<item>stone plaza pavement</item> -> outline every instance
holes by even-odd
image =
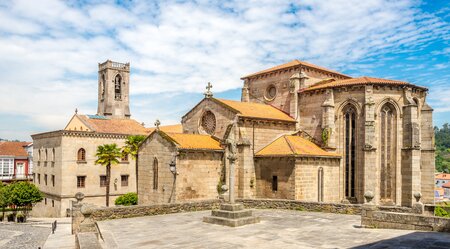
[[[202,217],[209,215],[210,211],[195,212],[111,220],[97,222],[108,247],[131,248],[279,248],[450,248],[450,234],[444,233],[360,228],[360,216],[285,210],[254,210],[255,214],[261,217],[261,223],[235,228],[225,227],[202,222]]]

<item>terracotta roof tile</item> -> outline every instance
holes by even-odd
[[[213,100],[225,105],[230,108],[233,109],[241,115],[239,116],[253,118],[264,119],[277,120],[284,121],[295,122],[295,120],[287,114],[280,110],[270,105],[251,102],[243,102],[221,99],[217,99],[213,98]]]
[[[364,77],[355,78],[342,80],[327,79],[319,82],[307,88],[300,90],[300,92],[304,92],[322,89],[338,87],[358,85],[364,85],[368,84],[379,85],[405,85],[414,86],[408,82],[378,78],[364,76]],[[420,88],[426,89],[426,88],[415,86]]]
[[[287,135],[283,135],[256,153],[256,156],[309,156],[332,157],[339,157],[339,155],[334,153],[328,152],[324,150],[312,142],[304,138],[299,136]]]
[[[435,175],[435,179],[446,180],[450,180],[450,173],[439,173]]]
[[[30,142],[17,142],[1,141],[0,144],[0,156],[6,156],[23,157],[27,157],[28,155],[27,151],[26,151],[24,147],[32,143]]]
[[[81,120],[94,131],[100,133],[126,134],[132,134],[136,135],[141,134],[148,134],[148,132],[144,126],[135,120],[131,119],[112,119],[100,116],[77,115]]]
[[[220,142],[209,135],[189,134],[178,133],[160,132],[161,135],[165,135],[178,145],[178,147],[182,149],[205,150],[222,150],[224,149],[220,146]]]
[[[176,133],[183,133],[182,125],[180,124],[175,124],[177,125],[173,125],[159,126],[160,130],[165,132]],[[149,133],[153,132],[156,128],[157,127],[152,127],[150,128],[146,128],[147,132]]]
[[[324,71],[342,76],[346,77],[351,78],[350,76],[343,74],[339,72],[322,67],[308,62],[298,60],[294,60],[287,63],[283,64],[267,69],[248,75],[241,78],[242,79],[243,79],[251,77],[258,75],[267,73],[283,69],[286,69],[291,67],[302,66],[308,67]]]

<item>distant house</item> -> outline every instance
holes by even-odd
[[[443,198],[446,199],[450,199],[450,182],[448,182],[442,185],[443,191]]]
[[[18,142],[0,141],[0,179],[2,182],[6,182],[24,180],[31,180],[32,172],[32,142]]]
[[[449,182],[450,182],[450,174],[448,173],[436,173],[435,176],[435,186],[436,188],[440,188],[445,184]]]

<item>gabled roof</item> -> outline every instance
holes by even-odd
[[[75,114],[74,116],[64,130],[71,130],[70,126],[72,122],[80,121],[87,127],[87,131],[95,132],[100,133],[124,134],[136,135],[140,134],[144,135],[149,133],[144,126],[133,119],[114,119],[103,116],[95,115],[87,115]]]
[[[330,88],[347,86],[362,85],[384,85],[411,86],[426,89],[426,88],[413,85],[407,82],[396,80],[378,78],[363,76],[363,77],[340,80],[328,79],[316,83],[307,88],[300,90],[300,92],[304,92],[322,89]]]
[[[176,133],[181,133],[183,132],[182,125],[180,124],[174,124],[176,125],[171,125],[159,126],[160,130],[165,132]],[[147,132],[149,133],[153,132],[156,128],[157,127],[152,127],[150,128],[146,128]]]
[[[0,156],[5,156],[22,157],[26,157],[29,155],[28,154],[24,147],[32,143],[30,142],[15,142],[5,141],[1,141],[0,144]]]
[[[224,151],[220,144],[220,141],[209,135],[192,134],[176,133],[165,132],[160,130],[154,130],[147,138],[151,137],[154,133],[158,133],[162,137],[174,144],[177,148],[181,149],[190,150],[203,150],[220,151]]]
[[[239,116],[244,117],[262,119],[276,120],[292,122],[296,122],[294,119],[284,112],[270,105],[251,102],[243,102],[230,100],[211,98],[212,100],[229,108],[235,111]]]
[[[242,79],[244,79],[263,74],[276,71],[293,67],[302,66],[320,70],[323,71],[339,75],[347,78],[351,78],[350,76],[343,74],[339,72],[322,67],[308,62],[302,61],[296,59],[287,63],[283,64],[267,69],[248,75],[241,78]]]
[[[299,136],[289,135],[283,135],[275,140],[271,143],[256,153],[256,157],[277,156],[275,157],[284,156],[301,156],[324,157],[340,157],[339,155],[334,153],[328,152],[324,150],[312,142],[304,138]]]

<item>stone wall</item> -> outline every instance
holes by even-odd
[[[369,228],[399,229],[410,230],[437,231],[442,232],[450,232],[450,218],[446,218],[431,216],[420,215],[416,214],[406,213],[389,212],[381,211],[374,207],[375,206],[363,206],[361,214],[361,226]]]
[[[295,174],[295,162],[293,158],[257,158],[255,162],[256,182],[256,194],[257,198],[266,198],[289,199],[295,199]],[[273,191],[272,186],[273,176],[277,176],[278,182],[278,187],[277,191]]]
[[[335,213],[344,214],[361,214],[361,204],[351,204],[329,203],[325,203],[311,202],[292,200],[261,199],[240,199],[236,201],[243,203],[246,208],[267,209],[284,209],[304,211],[323,212]]]
[[[205,201],[166,204],[142,205],[117,207],[101,208],[95,209],[90,216],[91,220],[98,221],[112,219],[116,219],[146,216],[158,215],[176,213],[208,210],[215,209],[219,208],[220,200],[203,200]]]

